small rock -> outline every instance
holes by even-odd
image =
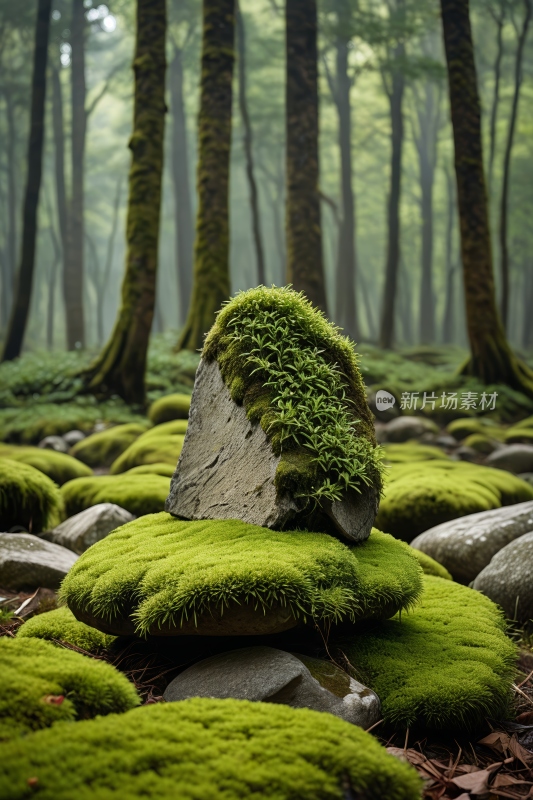
[[[439,447],[444,449],[448,449],[455,448],[458,442],[451,436],[447,434],[441,434],[435,439],[434,444]]]
[[[103,539],[113,530],[135,519],[134,515],[114,503],[102,503],[90,507],[66,520],[54,529],[41,534],[41,538],[67,548],[79,555],[95,543]]]
[[[229,651],[198,662],[176,677],[168,686],[164,694],[165,702],[179,701],[193,697],[231,698],[285,704],[295,708],[307,708],[333,714],[351,723],[367,729],[380,719],[380,704],[378,696],[372,691],[351,678],[331,663],[290,653],[270,647],[258,646]]]
[[[418,536],[411,542],[411,546],[425,553],[448,569],[456,581],[470,583],[491,561],[495,554],[514,540],[533,530],[533,500],[522,503],[468,515],[433,527]]]
[[[517,476],[521,479],[525,481],[531,485],[533,485],[533,472],[524,472],[526,473],[521,473]]]
[[[503,608],[508,619],[524,623],[533,618],[533,531],[519,537],[501,549],[478,575],[473,584],[473,588],[481,592]]]
[[[41,587],[57,590],[61,581],[78,558],[72,551],[53,543],[47,542],[34,535],[26,533],[0,533],[0,585],[8,589],[17,590],[28,587],[36,588]]]
[[[465,445],[463,445],[457,448],[452,456],[453,460],[458,460],[465,461],[473,463],[477,462],[479,458],[479,453],[472,448]]]
[[[67,444],[69,448],[72,447],[79,442],[86,438],[86,435],[82,431],[78,430],[71,430],[63,435],[62,437]]]
[[[57,452],[66,453],[68,452],[69,446],[63,437],[59,436],[51,435],[53,436],[48,436],[39,442],[38,447],[40,448],[53,450]]]
[[[405,416],[401,416],[387,423],[385,431],[388,442],[393,442],[400,443],[421,437],[425,432],[436,433],[438,432],[436,425],[432,422],[423,417]]]
[[[484,463],[488,466],[506,470],[516,474],[533,471],[533,446],[525,444],[513,444],[503,446],[492,453],[487,457]]]

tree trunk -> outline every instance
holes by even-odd
[[[499,91],[501,75],[501,66],[503,54],[503,36],[504,14],[504,7],[500,6],[501,13],[499,17],[494,16],[494,20],[497,26],[497,52],[494,64],[494,87],[490,121],[490,130],[489,134],[490,140],[488,179],[489,196],[491,195],[492,189],[493,167],[495,153],[496,139],[496,125],[499,100]]]
[[[533,304],[533,261],[530,260],[526,265],[525,279],[526,283],[526,290],[523,299],[523,306],[524,310],[523,321],[522,342],[524,349],[529,349],[533,347],[533,315],[531,311]]]
[[[468,0],[441,0],[444,40],[448,69],[451,114],[455,148],[455,168],[456,172],[467,323],[471,350],[471,356],[462,369],[463,374],[474,375],[486,383],[505,383],[533,397],[533,373],[514,356],[508,344],[496,306],[487,200],[483,166],[480,119],[480,109],[469,14]]]
[[[6,282],[2,289],[2,293],[5,314],[4,319],[8,319],[12,309],[14,281],[16,270],[17,246],[17,196],[15,166],[15,149],[16,135],[14,113],[14,104],[11,87],[4,89],[6,104],[7,128],[7,150],[6,155],[7,159],[8,209],[9,224],[8,228]]]
[[[265,285],[265,276],[264,255],[260,223],[257,186],[255,180],[252,147],[252,130],[248,110],[246,92],[246,46],[244,21],[237,1],[236,8],[237,42],[238,52],[239,96],[239,106],[244,129],[244,136],[243,140],[246,163],[246,169],[249,186],[253,236],[256,256],[257,270],[257,280],[259,285]]]
[[[54,65],[52,71],[52,110],[55,156],[55,175],[56,197],[60,234],[64,261],[68,248],[67,243],[68,229],[64,166],[65,158],[64,123],[62,92],[59,71]]]
[[[287,191],[286,214],[287,250],[287,280],[297,292],[302,291],[315,306],[327,313],[327,307],[324,277],[320,215],[318,149],[317,31],[317,13],[316,0],[286,0],[286,171]]]
[[[71,164],[72,168],[72,193],[69,217],[68,245],[64,269],[64,288],[67,328],[67,346],[70,351],[85,345],[83,294],[84,226],[84,160],[86,121],[85,99],[86,95],[85,74],[85,20],[83,0],[72,0],[72,33],[71,37],[72,51],[71,87],[72,129]]]
[[[12,312],[6,338],[2,361],[11,360],[20,355],[29,311],[34,270],[37,233],[37,213],[41,180],[44,137],[45,101],[46,91],[46,73],[51,7],[51,0],[39,0],[37,10],[32,86],[30,130],[28,152],[28,169],[23,211],[23,223],[21,259],[16,279]]]
[[[454,295],[454,273],[455,269],[452,264],[453,233],[455,216],[455,196],[453,180],[452,176],[447,168],[445,170],[447,189],[447,217],[446,238],[445,242],[446,246],[445,259],[446,257],[446,284],[445,307],[443,321],[443,341],[446,345],[452,343],[453,339]]]
[[[401,166],[404,132],[402,107],[405,83],[405,79],[401,69],[397,68],[393,71],[392,80],[392,90],[389,95],[391,122],[391,142],[392,146],[391,167],[391,177],[388,201],[388,245],[381,325],[380,344],[382,348],[388,349],[392,347],[394,336],[394,321],[398,271],[400,256],[400,223],[399,219],[401,188]],[[403,59],[405,50],[404,45],[400,43],[395,49],[395,59],[398,63]]]
[[[512,150],[517,117],[521,83],[522,83],[522,70],[523,52],[531,16],[531,0],[524,0],[525,12],[522,29],[518,39],[518,44],[515,63],[515,80],[513,101],[505,151],[500,211],[500,235],[502,288],[501,305],[501,312],[503,327],[507,328],[509,301],[509,257],[507,236],[508,232],[508,203],[511,155]]]
[[[215,321],[215,315],[224,300],[228,299],[230,291],[229,264],[229,215],[228,202],[230,149],[231,145],[232,80],[234,59],[234,0],[203,0],[203,23],[199,123],[198,141],[199,145],[197,177],[198,204],[194,258],[193,290],[187,321],[176,348],[196,351],[202,347],[204,336]]]
[[[87,388],[102,396],[117,394],[130,404],[143,405],[145,401],[145,389],[144,380],[148,345],[154,310],[156,282],[163,160],[165,100],[165,70],[166,0],[138,0],[136,19],[136,45],[133,65],[135,85],[134,116],[133,133],[129,142],[132,158],[129,180],[129,196],[126,238],[127,242],[126,269],[122,289],[122,304],[110,339],[95,363],[85,373]]]
[[[173,123],[172,148],[172,172],[175,208],[176,230],[176,256],[179,293],[180,325],[185,324],[189,307],[192,287],[194,232],[192,218],[191,198],[189,182],[189,164],[186,121],[183,93],[183,78],[182,51],[176,47],[170,66],[170,94]]]

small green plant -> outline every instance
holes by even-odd
[[[11,611],[0,607],[0,625],[5,625],[13,621],[14,617],[14,613]]]

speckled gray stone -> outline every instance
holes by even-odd
[[[533,531],[523,535],[506,546],[498,552],[476,578],[473,584],[473,588],[481,592],[503,608],[508,619],[515,619],[521,622],[526,622],[533,618]]]
[[[511,444],[509,445],[504,445],[496,450],[487,457],[485,461],[485,465],[509,471],[516,474],[533,471],[533,446],[526,444]]]
[[[56,590],[60,583],[77,559],[77,555],[67,548],[45,541],[35,535],[24,533],[0,533],[0,586],[15,591],[24,588],[34,588],[43,587]]]
[[[67,548],[80,555],[82,553],[95,543],[106,537],[111,531],[135,519],[134,515],[114,503],[102,503],[91,507],[71,517],[52,530],[41,534],[41,538]]]

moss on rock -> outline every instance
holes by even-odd
[[[29,619],[17,632],[17,638],[34,638],[48,640],[54,639],[69,643],[89,652],[97,652],[108,647],[114,641],[115,637],[103,633],[77,620],[68,607],[63,606],[56,609],[40,614]]]
[[[171,478],[174,472],[175,468],[172,464],[163,462],[157,462],[152,464],[145,464],[134,467],[126,471],[123,475],[155,474]]]
[[[446,580],[454,580],[451,574],[445,567],[425,553],[415,548],[411,548],[411,551],[416,558],[425,575],[430,575],[442,578]]]
[[[71,451],[72,455],[92,467],[101,466],[109,466],[137,439],[146,431],[147,427],[136,422],[112,427],[106,430],[95,433],[76,444]]]
[[[440,448],[419,444],[406,443],[404,444],[388,444],[384,445],[384,464],[411,462],[414,461],[440,460],[448,461],[449,457]]]
[[[176,420],[158,425],[145,432],[116,459],[111,466],[111,474],[118,474],[128,471],[134,467],[148,464],[165,463],[170,464],[175,468],[182,448],[187,426],[187,420]]]
[[[5,458],[0,458],[0,530],[9,532],[12,527],[19,525],[34,533],[54,527],[62,521],[64,515],[62,497],[56,484],[42,472],[27,464]]]
[[[514,677],[515,645],[506,637],[503,615],[497,606],[478,592],[438,577],[425,576],[425,590],[420,603],[411,611],[357,636],[337,638],[330,645],[344,653],[355,670],[355,677],[378,693],[381,701],[384,720],[391,727],[398,729],[417,726],[435,730],[471,730],[482,724],[487,716],[499,718],[506,713],[511,700],[510,688]]]
[[[46,475],[59,485],[78,477],[87,477],[93,474],[91,469],[80,461],[67,454],[48,449],[27,446],[9,445],[0,444],[0,459],[6,458],[23,463],[28,464]]]
[[[168,495],[170,483],[168,478],[157,474],[135,475],[119,475],[100,476],[91,478],[82,478],[67,482],[61,489],[67,515],[72,516],[94,505],[107,502],[116,504],[137,516],[155,513],[164,509],[165,501]]]
[[[56,646],[49,642],[38,639],[10,638],[0,638],[0,660],[2,664],[2,679],[0,683],[0,739],[7,739],[49,726],[56,722],[65,721],[127,711],[140,703],[139,698],[132,684],[111,665]],[[5,798],[14,790],[14,785],[2,784]]]
[[[479,433],[472,433],[464,441],[464,445],[471,448],[477,452],[484,455],[490,454],[494,450],[496,446],[492,440],[487,435]]]
[[[180,394],[179,393],[165,396],[158,399],[151,405],[148,411],[148,416],[154,425],[158,425],[169,421],[187,419],[189,414],[190,405],[191,399],[190,395]]]

